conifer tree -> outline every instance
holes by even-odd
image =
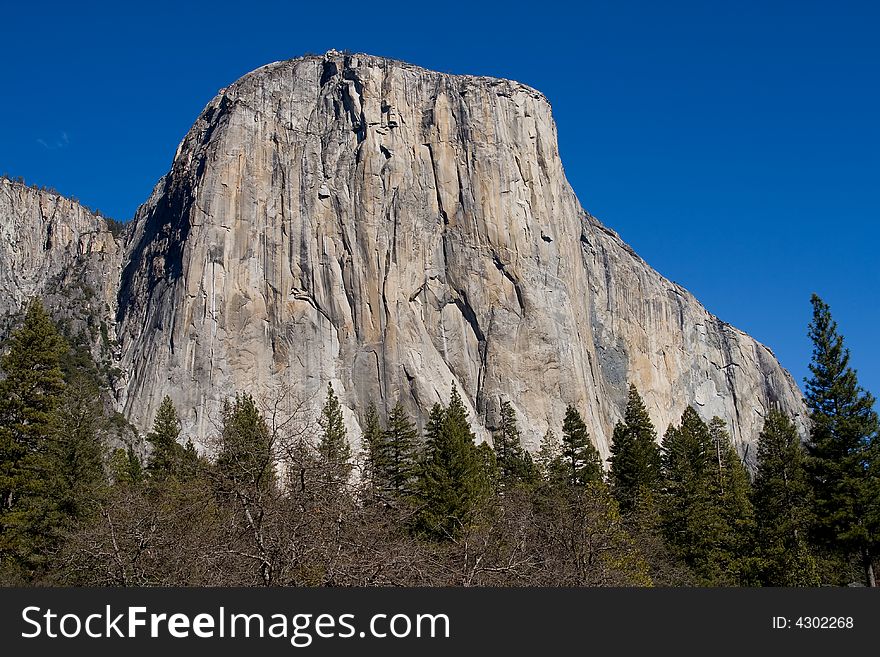
[[[221,492],[239,492],[246,491],[250,494],[271,489],[274,483],[274,456],[272,452],[271,434],[252,396],[246,393],[242,394],[237,393],[234,400],[225,400],[222,411],[222,424],[217,465],[221,478]]]
[[[561,454],[561,442],[552,429],[548,428],[541,440],[536,457],[537,470],[542,480],[552,488],[558,488],[564,486],[567,480],[567,470]]]
[[[562,431],[562,444],[561,455],[567,470],[568,484],[582,486],[590,482],[601,481],[603,471],[598,451],[592,444],[587,428],[580,414],[575,407],[569,405],[566,410]]]
[[[811,553],[807,534],[810,523],[810,487],[805,466],[805,453],[795,427],[787,415],[776,408],[768,414],[758,440],[757,453],[757,469],[752,495],[756,524],[756,547],[760,565],[762,584],[772,586],[815,586],[819,584],[815,559]]]
[[[11,334],[6,345],[7,351],[0,359],[0,364],[4,377],[0,382],[0,508],[7,510],[14,508],[22,493],[27,476],[21,468],[23,458],[36,454],[40,446],[53,430],[53,413],[59,402],[65,385],[59,362],[67,347],[65,342],[46,313],[40,301],[35,299],[29,303],[22,326]]]
[[[187,437],[187,441],[183,448],[181,454],[180,468],[179,475],[184,480],[193,478],[202,474],[203,460],[191,439]]]
[[[736,583],[739,568],[731,565],[735,555],[730,554],[726,545],[730,530],[716,486],[717,473],[712,467],[716,459],[716,449],[708,427],[690,405],[684,410],[679,428],[670,426],[664,437],[661,449],[663,473],[663,496],[661,512],[665,537],[671,552],[685,561],[695,572],[704,585],[730,585]]]
[[[388,417],[387,426],[382,435],[380,463],[383,469],[383,479],[389,491],[398,496],[407,496],[413,492],[413,485],[417,470],[417,460],[418,432],[402,405],[399,401],[393,408]]]
[[[491,474],[484,472],[486,461],[475,446],[475,437],[469,426],[466,410],[457,389],[453,387],[449,405],[445,408],[437,404],[432,408],[427,426],[426,437],[426,452],[418,483],[418,493],[421,503],[418,526],[424,532],[439,538],[452,537],[470,524],[481,505],[490,494]]]
[[[71,523],[88,517],[95,511],[106,495],[108,483],[104,467],[105,444],[104,435],[107,424],[100,398],[100,392],[96,383],[91,377],[75,374],[67,384],[57,411],[57,431],[51,445],[53,466],[51,475],[55,478],[53,494],[58,510],[65,519],[58,522],[56,529],[67,529]]]
[[[333,389],[332,384],[328,383],[328,393],[319,420],[322,431],[318,447],[318,454],[325,471],[327,482],[333,485],[339,485],[347,482],[352,468],[351,461],[351,450],[347,437],[341,405]]]
[[[519,483],[528,483],[534,480],[535,476],[534,464],[529,454],[523,449],[515,411],[512,404],[508,401],[502,401],[500,409],[500,420],[499,425],[493,433],[493,446],[500,475],[501,485],[506,488]]]
[[[148,471],[155,479],[160,480],[168,476],[175,476],[179,474],[181,463],[184,457],[182,446],[177,442],[181,431],[177,413],[171,398],[166,395],[161,403],[154,421],[152,431],[146,435],[153,448],[147,466]]]
[[[126,448],[117,448],[111,453],[109,461],[109,467],[111,482],[116,486],[126,487],[131,486],[137,486],[143,482],[144,477],[143,468],[140,460],[134,450],[130,446]]]
[[[0,359],[0,367],[5,377],[0,382],[0,568],[14,567],[16,563],[29,569],[46,547],[46,518],[55,514],[52,506],[53,486],[57,484],[57,462],[54,458],[53,442],[57,429],[56,411],[65,387],[59,361],[68,347],[39,301],[35,299],[28,304],[22,325],[11,334],[6,346],[8,350]]]
[[[368,487],[370,497],[384,488],[382,479],[385,469],[382,459],[382,445],[384,434],[381,424],[379,415],[374,402],[370,400],[364,416],[363,442],[365,457],[365,463],[364,480]]]
[[[813,538],[826,550],[844,559],[858,561],[863,571],[865,585],[877,586],[873,565],[880,540],[880,457],[880,445],[878,416],[874,409],[874,397],[859,385],[856,372],[849,366],[850,356],[827,304],[814,294],[812,298],[813,316],[809,328],[809,336],[813,344],[812,360],[809,366],[811,375],[806,382],[806,402],[810,410],[811,430],[807,447],[809,457],[807,463],[812,482],[815,511]]]
[[[716,416],[709,422],[708,429],[714,446],[715,458],[710,467],[712,484],[709,489],[718,504],[724,525],[719,544],[715,547],[725,562],[728,575],[738,584],[746,585],[751,583],[753,576],[753,557],[754,515],[751,500],[751,480],[732,442],[724,421]]]
[[[660,449],[656,441],[656,432],[643,401],[634,385],[631,384],[623,422],[619,422],[615,427],[612,438],[609,478],[614,496],[620,506],[621,511],[624,515],[630,513],[637,507],[639,497],[645,494],[656,494],[660,487],[661,475]]]

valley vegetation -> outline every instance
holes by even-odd
[[[747,471],[720,418],[704,419],[690,406],[660,439],[636,387],[630,387],[623,419],[614,430],[609,469],[605,470],[579,410],[569,405],[562,425],[548,431],[534,455],[525,450],[512,403],[503,401],[492,445],[476,443],[460,393],[454,388],[446,405],[435,404],[421,433],[399,403],[385,415],[372,405],[360,410],[362,450],[353,455],[336,392],[328,385],[321,414],[313,418],[305,401],[284,390],[268,400],[237,392],[226,401],[205,455],[182,432],[171,398],[164,400],[145,438],[110,408],[102,374],[81,342],[59,330],[38,299],[31,302],[4,344],[0,361],[0,581],[3,585],[174,586],[762,586],[875,585],[874,570],[880,545],[880,441],[873,397],[861,389],[827,304],[815,296],[809,333],[815,348],[806,393],[812,433],[804,440],[786,415],[771,409],[758,439],[756,469]]]

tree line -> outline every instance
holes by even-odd
[[[878,419],[872,396],[861,388],[827,304],[814,295],[809,333],[814,349],[805,396],[810,412],[810,436],[799,436],[792,419],[772,408],[757,439],[757,466],[751,474],[744,465],[721,418],[703,419],[692,406],[659,438],[638,390],[631,385],[622,420],[615,426],[607,472],[578,409],[570,404],[560,427],[548,430],[534,455],[525,450],[512,403],[504,399],[490,445],[477,442],[459,392],[454,386],[447,404],[435,404],[421,432],[399,402],[385,416],[371,403],[360,415],[362,449],[354,455],[337,395],[330,384],[319,417],[311,417],[308,403],[285,390],[266,400],[239,391],[224,403],[208,453],[202,455],[184,435],[172,399],[164,398],[143,445],[139,438],[122,441],[124,419],[106,410],[100,380],[83,349],[73,349],[37,299],[29,303],[21,323],[6,340],[0,362],[0,583],[6,585],[148,586],[152,585],[461,586],[800,586],[874,584],[880,520]]]

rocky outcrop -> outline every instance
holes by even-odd
[[[173,396],[192,435],[203,441],[211,434],[221,399],[239,389],[270,398],[286,385],[317,407],[330,380],[345,404],[351,429],[370,400],[387,409],[399,399],[418,417],[458,385],[483,438],[496,420],[501,400],[511,400],[518,414],[527,444],[534,447],[549,426],[558,427],[568,402],[582,409],[602,454],[607,456],[612,424],[620,417],[629,381],[638,386],[660,431],[692,403],[707,418],[717,414],[729,421],[736,442],[753,442],[771,403],[803,419],[798,387],[766,347],[710,314],[686,290],[657,274],[614,233],[583,210],[563,174],[549,102],[538,91],[508,80],[440,74],[389,59],[332,52],[262,67],[223,90],[209,103],[179,147],[172,167],[135,218],[119,295],[119,334],[127,376],[119,401],[132,421],[146,428],[164,394]]]
[[[40,296],[70,336],[84,336],[84,342],[91,346],[96,362],[109,363],[120,354],[115,353],[115,324],[119,278],[124,254],[121,244],[114,235],[114,225],[79,204],[56,193],[0,178],[0,318],[14,318],[30,298]],[[0,333],[5,333],[9,327],[1,326]]]

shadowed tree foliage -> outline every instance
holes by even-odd
[[[417,526],[419,530],[438,538],[452,538],[471,523],[480,507],[490,496],[494,473],[485,471],[490,461],[476,446],[475,438],[467,419],[467,413],[457,389],[453,387],[449,405],[445,408],[438,404],[432,408],[426,430],[426,452],[422,465],[417,488],[420,508]]]
[[[751,500],[751,484],[749,476],[733,444],[724,421],[714,416],[708,426],[716,457],[710,467],[712,474],[712,484],[710,491],[719,508],[724,527],[716,550],[730,579],[740,585],[752,584],[755,576],[755,566],[752,555],[752,544],[754,533],[754,516]]]
[[[643,401],[635,386],[631,385],[623,422],[619,422],[614,429],[611,450],[609,478],[611,488],[624,516],[635,509],[641,496],[647,494],[654,495],[660,490],[661,476],[661,465],[660,450],[656,440],[656,432]]]
[[[165,395],[160,405],[151,432],[147,434],[147,440],[152,446],[152,452],[148,461],[147,469],[153,481],[160,482],[169,477],[182,478],[194,475],[198,468],[198,457],[191,440],[184,446],[179,443],[180,429],[180,424],[176,410],[170,397]]]
[[[225,400],[222,411],[222,426],[220,434],[220,447],[217,459],[217,468],[220,476],[219,480],[222,492],[236,492],[247,491],[250,495],[255,491],[266,491],[274,485],[275,474],[270,432],[252,396],[248,394],[237,393],[234,400]]]
[[[829,306],[817,296],[812,295],[813,318],[808,330],[813,346],[812,360],[809,366],[811,375],[806,382],[806,401],[810,410],[811,430],[807,445],[808,455],[807,465],[812,484],[814,509],[813,538],[827,552],[844,562],[853,561],[860,563],[865,585],[877,586],[873,563],[880,539],[880,446],[878,416],[874,409],[874,397],[859,386],[856,373],[849,365],[850,355],[831,315]],[[846,573],[840,573],[838,583],[845,583]]]
[[[817,586],[819,582],[815,559],[811,553],[808,541],[808,529],[810,525],[810,488],[805,466],[805,454],[795,427],[787,415],[774,408],[768,415],[759,437],[757,452],[757,471],[753,486],[752,498],[756,524],[756,548],[762,584],[769,586]]]
[[[402,405],[398,402],[389,414],[386,427],[381,436],[380,462],[382,467],[382,479],[385,490],[397,497],[405,497],[413,494],[417,469],[417,454],[419,435],[417,430]]]
[[[661,513],[666,541],[673,555],[683,560],[694,572],[700,584],[711,586],[745,584],[748,576],[747,557],[741,551],[738,529],[747,527],[749,522],[748,481],[741,464],[732,449],[722,447],[720,441],[726,440],[726,431],[715,421],[711,431],[692,407],[687,407],[682,415],[681,426],[667,429],[662,445],[663,484]]]
[[[382,461],[382,451],[383,431],[378,411],[374,402],[370,401],[365,412],[363,420],[363,447],[364,451],[363,480],[366,486],[368,499],[374,496],[383,488],[382,476],[384,469]]]
[[[126,448],[119,447],[113,450],[109,457],[108,466],[111,484],[120,485],[135,486],[142,483],[144,479],[144,471],[140,460],[134,451],[130,446]]]
[[[322,431],[318,447],[318,454],[324,474],[328,482],[337,485],[345,484],[348,480],[352,469],[351,456],[351,450],[348,440],[341,405],[333,389],[332,384],[328,383],[327,397],[319,418],[319,423]]]
[[[493,445],[500,476],[500,483],[503,488],[509,488],[514,485],[534,483],[537,475],[531,456],[523,449],[515,411],[512,404],[508,401],[502,401],[500,409],[500,420],[499,425],[493,432]]]
[[[57,496],[59,483],[57,438],[58,418],[56,414],[65,388],[60,362],[67,349],[66,343],[38,300],[32,300],[28,305],[21,326],[10,335],[0,362],[4,377],[0,382],[0,567],[6,575],[20,569],[26,574],[41,564],[57,533],[55,526],[60,521]]]
[[[109,486],[104,465],[106,446],[105,435],[108,425],[100,399],[100,391],[93,380],[73,374],[73,378],[68,382],[57,410],[58,426],[53,447],[57,481],[55,488],[60,511],[70,520],[78,520],[93,514],[104,500]]]
[[[566,410],[562,430],[562,436],[561,457],[566,467],[568,483],[572,485],[583,486],[590,482],[601,481],[603,474],[602,466],[598,452],[592,443],[586,425],[577,409],[570,404]]]

